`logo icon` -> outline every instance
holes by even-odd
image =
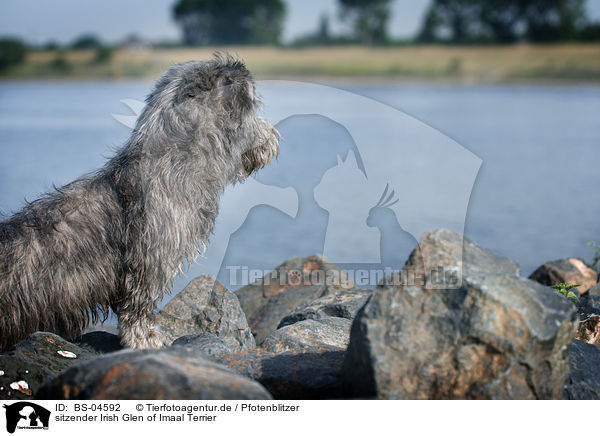
[[[6,428],[9,433],[14,433],[17,428],[22,429],[48,429],[50,416],[51,412],[48,410],[34,403],[22,401],[9,405],[2,405],[6,410]]]

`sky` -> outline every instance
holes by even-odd
[[[147,40],[154,41],[168,40],[177,41],[181,35],[172,17],[172,7],[176,0],[34,0],[1,0],[0,5],[0,36],[17,36],[31,43],[41,44],[52,40],[63,44],[71,42],[81,34],[92,33],[109,43],[117,42],[132,34],[136,34]],[[320,16],[324,13],[329,14],[332,33],[344,32],[345,26],[339,23],[337,0],[284,0],[287,5],[287,14],[283,39],[286,43],[298,36],[315,32]],[[421,20],[430,0],[394,0],[392,8],[392,16],[389,27],[392,37],[409,37],[414,35],[420,26]],[[588,0],[589,15],[596,20],[600,20],[600,0]]]

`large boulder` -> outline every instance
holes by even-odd
[[[316,320],[333,317],[345,318],[351,320],[355,317],[359,310],[366,302],[373,291],[366,289],[348,289],[337,293],[323,296],[307,303],[295,309],[283,318],[279,323],[278,328],[293,324],[300,321],[311,319]]]
[[[221,359],[222,362],[242,374],[257,381],[266,388],[275,399],[282,400],[301,400],[342,398],[344,394],[341,372],[345,351],[331,351],[319,353],[302,353],[288,352],[279,354],[256,349],[255,350],[240,352]]]
[[[232,350],[237,351],[250,349],[255,346],[255,342],[247,323],[246,317],[235,294],[228,290],[218,281],[213,277],[204,275],[196,278],[183,290],[172,299],[156,316],[156,321],[169,343],[182,336],[197,334],[208,332],[214,334],[223,340]]]
[[[263,342],[261,347],[266,350],[276,353],[280,353],[288,351],[305,352],[344,351],[347,347],[349,341],[351,322],[349,319],[337,317],[328,317],[316,320],[308,319],[280,328],[269,335]]]
[[[479,246],[468,238],[446,229],[441,229],[425,234],[401,271],[392,274],[382,279],[376,288],[382,288],[387,286],[402,287],[423,287],[429,289],[459,289],[463,272],[475,269],[481,271],[488,271],[492,273],[516,277],[520,277],[520,269],[518,264],[512,260]]]
[[[563,398],[575,400],[600,400],[600,349],[594,346],[575,339],[572,343],[570,351],[570,371],[564,387]]]
[[[429,267],[429,271],[435,271],[440,267],[453,271],[457,268],[468,269],[476,269],[496,274],[511,276],[520,276],[520,269],[518,264],[512,260],[495,253],[478,245],[468,238],[446,229],[441,229],[431,232],[425,233],[418,245],[421,257],[414,256],[415,251],[408,261],[406,267],[416,268],[421,258]]]
[[[227,367],[207,359],[203,354],[183,346],[176,346],[162,350],[125,350],[109,354],[70,368],[41,388],[35,398],[39,399],[66,400],[71,399],[84,400],[249,400],[272,399],[267,391],[259,384],[241,375]]]
[[[344,367],[344,378],[353,396],[393,399],[535,399],[560,398],[569,367],[568,347],[576,331],[576,314],[572,304],[552,289],[530,280],[519,277],[516,264],[466,240],[463,249],[460,236],[445,229],[425,234],[420,244],[425,264],[447,271],[462,270],[462,280],[456,289],[428,289],[424,286],[385,286],[378,289],[357,316],[352,326],[350,342]],[[409,261],[406,268],[416,267]]]
[[[598,275],[596,271],[585,264],[581,259],[573,258],[567,258],[546,262],[534,271],[529,278],[547,286],[556,285],[560,283],[564,283],[579,284],[580,286],[576,288],[582,295],[598,282]]]
[[[293,310],[322,296],[336,293],[354,286],[346,275],[322,256],[316,255],[306,258],[294,258],[287,261],[278,267],[270,274],[254,283],[239,289],[236,294],[247,317],[249,324],[258,344],[261,344],[266,337],[277,328],[281,320]]]
[[[41,386],[67,368],[77,363],[97,357],[97,353],[69,342],[57,335],[45,332],[36,332],[14,346],[0,356],[0,399],[5,400],[25,399],[31,398]]]

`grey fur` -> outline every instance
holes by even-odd
[[[242,62],[227,55],[216,55],[213,60],[174,65],[164,73],[147,99],[147,105],[127,143],[103,168],[77,180],[29,204],[20,212],[0,223],[0,351],[37,330],[51,331],[69,337],[78,336],[90,322],[96,322],[112,308],[118,315],[121,338],[124,345],[135,348],[156,348],[162,345],[161,335],[153,326],[154,311],[183,262],[194,259],[201,244],[206,244],[213,229],[220,195],[228,184],[244,180],[255,170],[267,164],[278,152],[278,135],[274,127],[256,114],[261,104],[250,74]]]

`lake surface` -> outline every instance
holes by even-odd
[[[229,240],[229,250],[211,258],[234,259],[233,264],[245,265],[245,259],[254,259],[258,268],[271,268],[293,255],[307,255],[325,239],[327,255],[349,262],[385,253],[372,243],[377,229],[373,222],[349,238],[335,234],[332,220],[341,209],[340,222],[347,222],[360,205],[364,221],[388,184],[382,177],[372,189],[369,204],[349,201],[337,188],[325,188],[334,168],[358,168],[371,183],[381,173],[397,173],[389,178],[398,222],[416,238],[436,224],[441,211],[447,211],[447,219],[439,221],[444,226],[461,231],[479,244],[518,261],[525,276],[545,261],[575,255],[589,261],[594,253],[585,243],[590,240],[600,241],[600,167],[600,86],[551,86],[511,85],[477,86],[421,84],[344,85],[342,95],[365,96],[392,108],[403,117],[399,123],[408,127],[402,132],[415,148],[389,147],[380,152],[381,142],[404,141],[391,130],[372,144],[368,140],[382,133],[372,129],[379,122],[394,127],[393,114],[374,116],[366,99],[357,98],[359,110],[348,106],[355,103],[329,104],[321,90],[286,82],[259,84],[267,106],[288,107],[291,99],[304,99],[317,110],[301,110],[295,119],[279,126],[283,136],[281,162],[257,178],[266,196],[273,199],[271,206],[248,203],[243,210],[253,210],[241,228]],[[116,121],[111,114],[134,115],[120,100],[127,99],[142,100],[152,87],[150,82],[113,83],[25,82],[4,82],[0,84],[0,212],[10,214],[38,196],[102,165],[125,141],[131,129]],[[196,274],[203,271],[202,260],[186,276],[175,281],[175,291],[180,290]],[[280,228],[295,228],[293,237],[285,237],[269,231]],[[318,152],[319,140],[335,148],[333,152]],[[351,128],[335,119],[337,114],[355,125]],[[427,148],[430,141],[439,141],[439,149]],[[323,207],[328,201],[338,201],[336,208]],[[438,205],[431,210],[423,195]],[[450,138],[456,142],[445,147],[443,138]],[[357,197],[361,187],[352,185],[352,192]],[[329,232],[322,231],[329,218]],[[228,274],[221,268],[220,279]],[[435,196],[446,189],[449,193]]]

